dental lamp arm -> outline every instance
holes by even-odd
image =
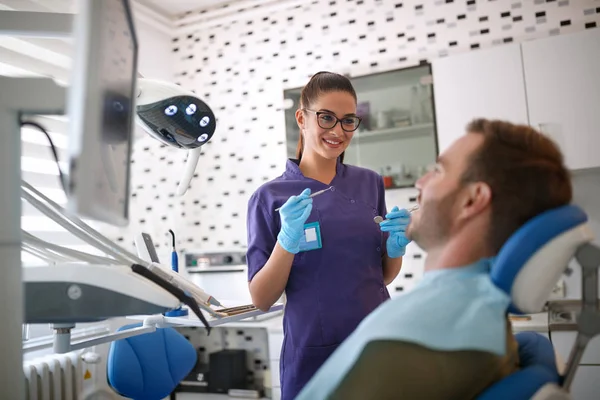
[[[187,191],[190,183],[195,171],[200,156],[201,150],[200,146],[188,152],[188,156],[187,158],[183,175],[180,181],[176,192],[177,196],[183,196]]]

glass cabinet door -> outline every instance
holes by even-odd
[[[351,80],[358,97],[357,114],[363,119],[346,152],[345,163],[371,169],[383,175],[386,189],[414,186],[416,180],[426,172],[427,166],[435,162],[437,151],[430,65],[424,65],[418,67],[353,78]],[[295,119],[295,112],[298,108],[301,88],[284,91],[286,105],[285,116],[288,157],[294,158],[299,135],[299,131]]]

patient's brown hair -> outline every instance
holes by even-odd
[[[485,182],[490,186],[492,193],[491,229],[488,233],[488,241],[493,251],[497,253],[508,238],[525,222],[544,211],[570,203],[572,198],[572,186],[569,172],[564,164],[563,156],[557,145],[550,139],[529,126],[512,124],[504,121],[476,119],[467,126],[467,132],[471,134],[479,134],[484,136],[484,141],[481,147],[470,156],[469,169],[462,176],[464,183],[479,181]]]

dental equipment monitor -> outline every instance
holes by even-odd
[[[67,110],[70,121],[69,143],[68,200],[68,210],[76,215],[118,226],[127,226],[129,219],[129,204],[131,149],[134,125],[138,47],[138,43],[129,0],[82,0],[74,32],[77,38],[72,77],[68,97]]]

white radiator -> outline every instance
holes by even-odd
[[[25,362],[23,367],[26,381],[26,400],[77,400],[81,397],[83,382],[83,364],[79,351],[65,354],[54,354],[38,358]]]

